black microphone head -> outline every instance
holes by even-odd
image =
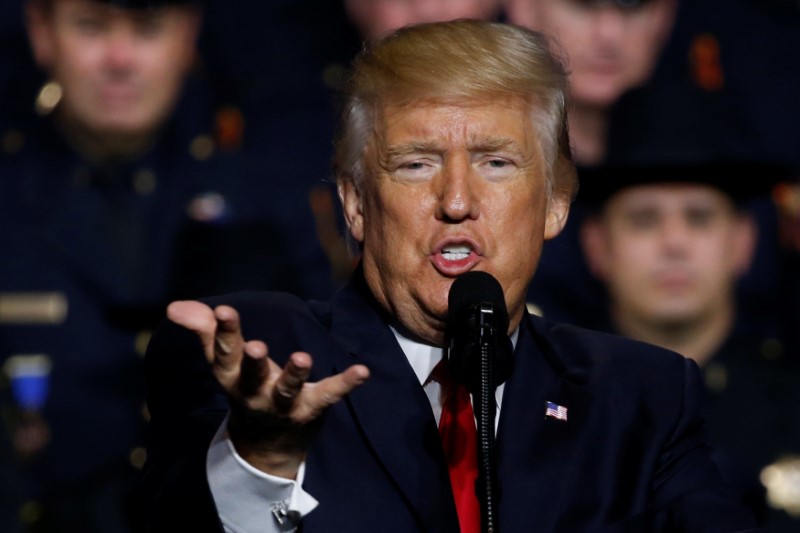
[[[448,297],[448,329],[451,329],[469,307],[477,304],[486,303],[491,304],[496,315],[496,325],[499,332],[503,334],[507,333],[509,322],[507,309],[502,288],[499,282],[489,273],[482,271],[470,271],[456,278],[451,286]]]
[[[508,335],[509,319],[502,288],[499,282],[490,274],[480,271],[471,271],[456,278],[451,287],[448,297],[449,308],[446,329],[447,350],[446,354],[447,366],[452,375],[474,394],[481,390],[482,383],[491,382],[493,387],[506,380],[510,375],[513,364],[513,349]],[[484,382],[484,376],[489,380]]]

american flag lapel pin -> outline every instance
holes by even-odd
[[[566,422],[568,409],[564,406],[562,406],[550,401],[546,401],[545,418],[552,418]]]

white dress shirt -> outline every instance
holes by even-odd
[[[301,465],[295,480],[269,475],[251,466],[237,453],[227,434],[227,416],[212,442],[207,455],[207,477],[220,519],[227,533],[275,533],[295,531],[302,517],[314,510],[319,503],[302,488],[305,469],[305,462]],[[429,399],[434,416],[438,425],[442,409],[439,384],[430,379],[431,372],[442,358],[443,349],[406,338],[392,328],[395,335],[415,374]],[[497,415],[495,419],[495,432],[497,428],[504,384],[500,384],[496,390]],[[512,334],[512,342],[515,346],[518,330]]]

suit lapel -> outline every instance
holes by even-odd
[[[453,530],[457,520],[441,445],[428,400],[408,362],[377,307],[357,280],[344,289],[332,303],[331,331],[338,344],[346,348],[336,363],[338,372],[355,363],[362,363],[370,367],[371,377],[367,383],[350,394],[347,401],[368,444],[402,493],[426,531]],[[501,527],[507,531],[553,530],[573,476],[572,468],[590,398],[587,389],[565,378],[566,371],[557,352],[541,332],[536,331],[535,318],[527,317],[522,324],[516,351],[514,372],[505,387],[497,444]],[[567,422],[544,416],[546,401],[568,408]]]
[[[566,373],[556,351],[533,326],[534,318],[527,317],[523,320],[515,353],[515,365],[513,373],[505,388],[498,431],[497,453],[501,493],[500,512],[500,526],[506,531],[549,531],[555,529],[557,515],[572,478],[573,457],[580,441],[580,433],[589,404],[589,392],[564,378]],[[567,408],[567,421],[544,416],[547,401]]]
[[[343,290],[332,303],[331,332],[338,345],[344,346],[349,358],[337,362],[337,372],[355,363],[366,364],[372,375],[367,382],[349,395],[347,400],[368,444],[405,497],[418,521],[431,531],[452,530],[457,521],[446,465],[435,421],[426,395],[393,334],[379,313],[376,303],[366,296],[366,289],[356,280]]]

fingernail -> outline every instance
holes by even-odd
[[[230,354],[232,350],[230,346],[225,343],[220,337],[216,336],[215,339],[215,348],[224,354]]]

